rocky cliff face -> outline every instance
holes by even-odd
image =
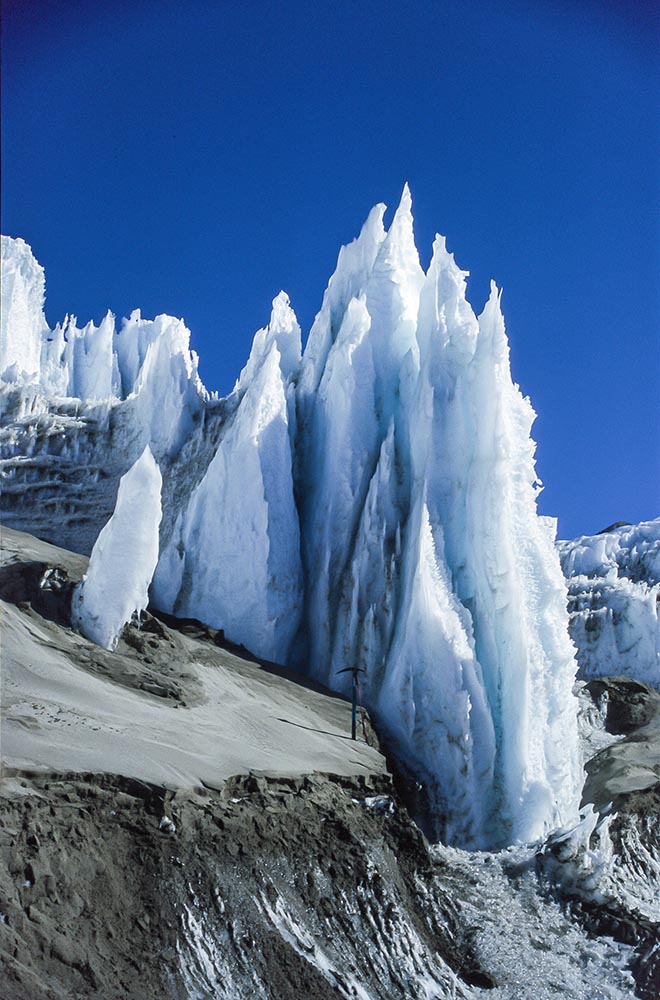
[[[438,879],[425,842],[396,802],[388,778],[360,780],[317,775],[306,778],[240,778],[227,782],[220,793],[167,793],[162,789],[102,776],[69,776],[25,782],[2,816],[9,868],[3,883],[5,998],[96,996],[227,997],[414,997],[435,994],[466,996],[465,984],[491,982],[472,953],[468,930]],[[164,813],[174,822],[171,831],[158,828]]]
[[[109,775],[79,775],[18,776],[5,780],[0,815],[3,865],[0,871],[0,943],[6,1000],[167,997],[176,1000],[217,997],[228,1000],[368,997],[380,1000],[484,997],[518,1000],[573,998],[655,998],[660,981],[658,924],[615,896],[599,900],[577,890],[585,856],[555,855],[556,847],[514,850],[497,855],[431,848],[410,820],[387,776],[365,779],[318,775],[300,778],[238,777],[217,791],[178,792]],[[650,843],[641,824],[636,843],[624,832],[618,848],[633,866]]]

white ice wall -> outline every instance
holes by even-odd
[[[581,676],[586,678],[617,675],[630,676],[660,689],[660,519],[634,525],[623,525],[596,535],[558,543],[562,565],[569,587],[570,631],[577,648]]]
[[[576,810],[580,778],[572,687],[576,666],[567,632],[565,585],[546,523],[537,517],[531,407],[511,380],[506,337],[496,290],[478,321],[465,298],[465,279],[438,236],[428,274],[423,274],[414,242],[410,196],[406,188],[389,232],[383,237],[371,221],[348,253],[341,255],[305,353],[298,393],[301,428],[298,442],[302,553],[307,585],[304,623],[309,669],[326,684],[341,685],[340,668],[357,662],[366,670],[365,695],[380,722],[426,785],[444,836],[455,841],[488,844],[532,839]]]
[[[98,404],[104,403],[108,411],[125,401],[131,411],[129,441],[114,440],[113,446],[135,457],[147,444],[159,459],[173,457],[190,435],[208,396],[198,374],[198,358],[190,348],[190,334],[183,321],[164,315],[145,321],[137,309],[116,329],[115,317],[109,311],[97,328],[92,321],[78,329],[76,317],[70,316],[50,331],[43,313],[45,275],[26,242],[2,236],[2,337],[0,341],[0,389],[24,388],[29,407],[37,407],[40,395],[46,402],[41,408],[48,409],[48,401],[70,398],[95,409],[94,420],[98,413]]]
[[[190,334],[182,321],[163,315],[153,320],[142,320],[140,310],[135,310],[116,332],[114,316],[109,311],[97,328],[92,321],[79,330],[75,317],[68,317],[52,331],[48,328],[43,311],[45,291],[44,270],[35,258],[30,247],[23,240],[2,236],[2,337],[0,341],[0,376],[7,384],[18,377],[38,383],[52,396],[60,395],[90,401],[110,398],[125,399],[148,383],[156,384],[163,391],[167,391],[169,378],[181,390],[189,384],[203,395],[204,391],[197,373],[197,357],[189,348]]]

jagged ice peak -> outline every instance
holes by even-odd
[[[541,837],[550,827],[576,817],[581,779],[573,682],[577,665],[567,629],[566,590],[549,520],[537,516],[532,407],[512,380],[500,296],[496,287],[478,318],[466,298],[466,277],[438,235],[426,274],[414,244],[411,194],[407,185],[388,231],[383,227],[384,205],[374,207],[356,240],[342,248],[302,354],[300,329],[285,292],[275,298],[269,324],[256,333],[247,363],[227,400],[210,399],[200,382],[188,332],[180,321],[163,316],[149,322],[134,313],[117,331],[111,314],[99,326],[48,329],[43,316],[43,274],[24,243],[3,238],[3,262],[12,278],[3,289],[3,351],[0,364],[6,413],[16,428],[5,437],[4,456],[12,465],[14,501],[5,501],[3,517],[16,528],[36,522],[43,537],[89,552],[113,509],[119,480],[149,447],[162,475],[158,556],[149,598],[161,610],[206,620],[262,657],[293,665],[333,688],[346,691],[344,667],[363,668],[365,700],[390,746],[420,784],[430,834],[466,846],[493,846]],[[37,502],[18,460],[28,455],[59,471],[48,508]],[[76,398],[76,422],[64,420],[67,394]],[[25,423],[27,410],[41,419]]]

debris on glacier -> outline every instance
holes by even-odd
[[[579,823],[554,831],[546,840],[539,854],[545,869],[566,894],[600,904],[612,897],[612,891],[608,892],[608,885],[614,864],[614,853],[608,830],[615,816],[611,813],[602,815],[589,803],[581,811]]]
[[[164,814],[160,820],[158,828],[162,832],[166,834],[172,835],[176,833],[176,825],[172,819]]]
[[[592,758],[602,749],[623,738],[609,731],[607,725],[607,720],[609,704],[609,694],[607,690],[599,691],[594,691],[591,684],[580,681],[576,681],[575,692],[578,699],[578,727],[579,741],[583,763]]]
[[[68,995],[115,997],[119,981],[125,995],[247,997],[367,997],[377,1000],[491,996],[500,1000],[657,1000],[660,973],[658,945],[660,846],[658,781],[640,791],[635,771],[623,771],[615,755],[626,747],[648,764],[658,745],[660,694],[630,679],[588,682],[595,693],[607,683],[610,692],[597,724],[627,735],[595,755],[600,764],[584,792],[593,804],[576,823],[540,842],[492,853],[429,845],[410,817],[381,755],[363,743],[345,743],[351,705],[268,665],[239,659],[217,643],[217,633],[199,623],[149,615],[140,630],[128,628],[114,653],[85,642],[35,601],[43,578],[79,579],[88,561],[29,536],[3,529],[0,556],[0,596],[3,602],[3,754],[7,768],[2,799],[0,889],[5,917],[0,942],[7,1000],[44,999],[49,989]],[[99,886],[107,919],[94,919]],[[154,691],[151,682],[169,674],[171,687]]]
[[[582,795],[583,804],[591,803],[601,815],[614,814],[609,830],[614,849],[615,863],[610,873],[610,887],[620,905],[643,920],[660,921],[660,825],[657,820],[660,813],[660,694],[650,686],[627,677],[595,678],[585,684],[581,698],[591,697],[595,704],[604,706],[602,726],[611,739],[586,761],[586,779]]]
[[[660,689],[660,518],[635,525],[616,525],[596,535],[558,543],[562,566],[569,588],[570,633],[577,648],[580,676],[586,679],[602,676],[628,676]]]
[[[162,478],[159,468],[147,446],[140,458],[121,479],[114,513],[99,535],[91,554],[87,573],[74,592],[72,603],[72,622],[87,638],[109,650],[114,649],[123,628],[135,614],[139,615],[148,606],[148,590],[158,560]]]

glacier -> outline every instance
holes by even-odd
[[[365,702],[399,761],[416,778],[433,837],[469,847],[491,847],[541,838],[551,828],[577,821],[582,778],[573,687],[577,666],[568,628],[566,585],[554,543],[555,523],[538,515],[532,406],[512,380],[499,292],[495,285],[479,317],[466,299],[466,277],[438,235],[426,273],[415,246],[410,191],[406,188],[388,230],[384,204],[374,207],[356,240],[343,248],[302,352],[300,327],[285,293],[276,296],[269,324],[255,335],[249,359],[226,400],[210,395],[201,383],[185,325],[167,316],[148,322],[136,312],[117,329],[113,315],[79,330],[74,318],[50,331],[43,315],[43,273],[24,242],[3,237],[3,255],[12,276],[2,372],[0,454],[3,488],[0,513],[5,523],[88,553],[114,508],[120,478],[149,446],[163,476],[159,558],[150,592],[153,605],[176,615],[200,617],[260,657],[291,665],[346,694],[345,666],[363,668]]]
[[[605,676],[627,676],[660,690],[660,518],[635,525],[623,524],[613,526],[594,536],[583,536],[573,541],[562,541],[558,544],[563,570],[568,581],[570,629],[576,648],[581,677],[589,679]]]

